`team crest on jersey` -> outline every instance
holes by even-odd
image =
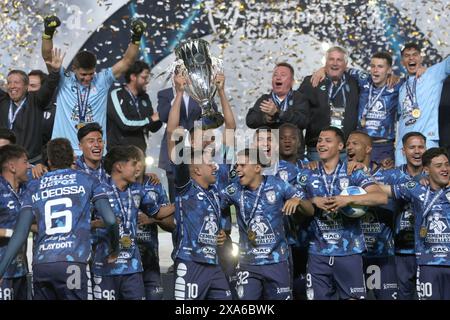
[[[301,175],[298,180],[299,184],[304,185],[306,183],[307,179],[307,175]]]
[[[276,196],[275,191],[273,190],[269,190],[271,191],[266,192],[266,197],[269,203],[273,204],[274,202],[275,204]]]
[[[228,195],[233,195],[235,193],[236,189],[233,185],[230,185],[226,187],[226,191]]]
[[[412,181],[410,181],[406,183],[406,187],[409,189],[413,189],[416,185],[416,182]]]
[[[450,192],[447,192],[446,195],[447,200],[450,202]]]
[[[148,194],[151,199],[155,201],[156,201],[157,198],[156,193],[157,192],[150,190],[152,191],[148,191]]]
[[[230,179],[231,179],[235,178],[237,173],[235,169],[232,169],[229,173],[229,175]]]
[[[326,90],[326,86],[324,85],[323,84],[320,88],[321,91],[325,91]]]
[[[359,79],[360,78],[362,80],[363,80],[367,79],[368,75],[364,72],[360,73]]]
[[[288,182],[288,172],[285,170],[281,170],[279,173],[280,178],[284,181],[287,182]]]
[[[141,199],[140,195],[134,195],[133,198],[134,203],[137,208],[140,206]]]
[[[341,189],[344,189],[348,187],[349,185],[349,179],[347,178],[341,178],[339,182],[340,184]]]
[[[147,107],[147,103],[144,99],[141,104],[142,104],[143,107]]]

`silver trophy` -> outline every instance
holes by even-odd
[[[185,89],[189,96],[199,103],[202,110],[201,120],[203,130],[220,127],[224,121],[223,115],[214,109],[213,104],[213,98],[217,90],[214,79],[217,74],[222,71],[222,65],[221,60],[215,58],[210,55],[208,42],[202,39],[196,39],[194,40],[187,40],[180,43],[175,49],[175,54],[177,58],[176,65],[177,72],[182,72],[186,79],[186,84]]]

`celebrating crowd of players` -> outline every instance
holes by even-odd
[[[0,90],[0,300],[21,299],[139,299],[157,300],[163,297],[158,252],[158,227],[172,233],[174,248],[174,299],[241,299],[248,300],[271,299],[450,299],[450,208],[449,157],[439,133],[439,104],[444,81],[450,74],[450,57],[428,68],[422,66],[421,48],[417,44],[407,43],[400,54],[408,75],[403,80],[392,73],[392,56],[384,51],[372,55],[370,72],[347,68],[347,52],[341,47],[332,47],[327,52],[325,66],[305,79],[298,90],[294,90],[294,68],[286,62],[276,64],[272,77],[272,91],[260,97],[246,115],[247,126],[256,130],[249,146],[236,151],[235,118],[225,91],[225,76],[219,73],[215,79],[225,126],[220,130],[203,130],[198,119],[202,109],[185,92],[186,78],[181,74],[173,74],[173,87],[158,92],[158,110],[154,112],[145,90],[150,74],[148,64],[136,60],[146,24],[136,19],[131,24],[131,42],[122,59],[111,67],[96,73],[96,55],[83,50],[74,57],[71,71],[62,69],[64,54],[53,46],[52,38],[61,21],[53,15],[45,18],[41,51],[49,72],[46,81],[40,72],[9,71],[6,93]],[[167,171],[169,196],[155,175],[145,173],[146,134],[160,129],[163,122],[167,124],[160,155],[160,166]],[[32,290],[28,291],[26,245],[30,229],[33,233]],[[239,250],[237,261],[231,254],[231,227],[234,216],[239,230]],[[361,218],[350,217],[341,210],[350,207],[364,207],[366,212]],[[350,185],[365,190],[355,195],[341,195]],[[115,88],[110,86],[123,75],[127,83]]]

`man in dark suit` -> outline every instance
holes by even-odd
[[[446,148],[450,154],[450,76],[444,81],[441,97],[439,111],[439,128],[440,146]]]
[[[309,118],[308,111],[309,109],[304,97],[298,92],[293,91],[292,87],[294,83],[294,70],[292,66],[284,61],[276,65],[273,71],[272,78],[272,91],[268,94],[262,95],[248,112],[246,118],[246,123],[249,128],[256,129],[263,126],[273,128],[278,128],[285,123],[290,123],[295,125],[302,131],[308,124]]]
[[[358,104],[359,98],[358,83],[348,75],[345,71],[347,67],[347,53],[342,47],[331,47],[326,54],[326,78],[320,82],[317,87],[313,87],[311,83],[311,76],[307,76],[302,83],[298,91],[305,96],[309,104],[309,123],[306,129],[305,141],[307,148],[307,155],[310,160],[319,160],[319,156],[316,148],[317,141],[321,130],[331,125],[342,129],[346,140],[351,131],[356,130],[358,118]],[[345,152],[341,152],[341,158],[345,158]]]
[[[181,108],[179,126],[181,126],[187,130],[189,130],[194,126],[194,122],[200,118],[202,111],[197,102],[195,101],[184,92]],[[158,167],[166,171],[166,174],[168,182],[169,195],[171,203],[173,203],[175,199],[174,188],[174,178],[171,166],[170,166],[167,148],[167,130],[165,130],[161,143]],[[174,98],[174,88],[167,88],[158,92],[157,97],[158,101],[157,110],[159,114],[159,117],[162,122],[167,123],[168,117]]]

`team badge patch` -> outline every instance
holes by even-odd
[[[304,185],[306,183],[307,179],[307,175],[301,175],[298,179],[299,184]]]
[[[406,187],[409,189],[413,189],[416,185],[416,182],[412,181],[410,181],[406,183]]]
[[[235,169],[233,169],[229,172],[229,176],[231,180],[232,179],[236,177],[237,173]]]
[[[155,201],[156,201],[156,192],[154,191],[149,191],[148,194],[151,199]]]
[[[282,180],[287,182],[288,180],[288,172],[285,170],[281,170],[279,173],[280,177]]]
[[[134,195],[133,198],[134,203],[137,208],[140,206],[141,199],[140,195]]]
[[[340,184],[341,189],[344,189],[348,187],[349,185],[349,179],[347,178],[341,178],[339,182]]]
[[[235,193],[236,189],[233,185],[230,185],[226,187],[226,191],[228,195],[233,195]]]
[[[320,88],[321,91],[325,91],[326,90],[326,86],[324,85],[323,84]]]
[[[276,197],[275,192],[274,190],[269,190],[271,191],[266,192],[266,197],[269,203],[273,204],[275,201]]]

